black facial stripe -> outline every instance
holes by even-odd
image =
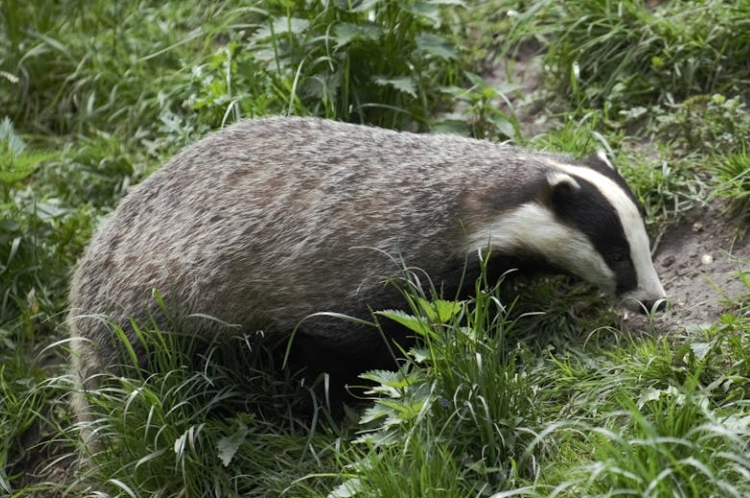
[[[574,176],[581,188],[575,191],[559,190],[553,196],[552,203],[554,211],[563,222],[575,228],[585,234],[613,272],[616,279],[616,291],[619,294],[637,287],[637,277],[635,268],[630,255],[630,245],[625,235],[624,229],[618,213],[594,184],[578,176]]]

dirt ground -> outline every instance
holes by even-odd
[[[688,214],[683,222],[667,230],[656,247],[655,264],[671,303],[671,310],[657,319],[656,328],[667,332],[682,328],[701,327],[716,321],[727,310],[748,304],[750,296],[750,239],[747,221],[731,215],[723,203],[713,203],[708,206],[694,209]]]

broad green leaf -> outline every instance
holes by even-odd
[[[417,298],[417,303],[420,309],[427,317],[430,323],[439,323],[443,324],[451,322],[462,310],[463,306],[461,302],[444,300],[438,299],[430,301],[421,298]]]
[[[222,462],[225,468],[230,464],[239,448],[244,442],[249,432],[246,424],[240,423],[237,431],[230,436],[222,437],[217,444],[218,456]]]
[[[457,58],[457,55],[452,44],[451,44],[442,37],[431,33],[421,33],[416,38],[417,47],[421,51],[441,58],[445,60],[453,60]]]
[[[378,84],[384,86],[390,86],[399,91],[408,94],[413,97],[417,96],[415,88],[416,88],[415,84],[412,78],[407,76],[392,78],[387,78],[383,76],[374,76],[373,81]]]
[[[361,378],[375,382],[379,384],[398,389],[402,389],[409,386],[411,382],[407,374],[402,371],[376,370],[371,370],[360,375]]]
[[[418,333],[421,335],[429,334],[430,330],[429,326],[421,318],[411,315],[399,310],[385,310],[376,312],[377,315],[387,318],[396,322],[410,330]]]
[[[334,30],[334,36],[338,46],[342,46],[348,44],[353,40],[360,39],[376,41],[380,39],[383,34],[383,30],[378,26],[370,24],[364,25],[358,25],[347,23],[337,24]]]
[[[257,33],[252,36],[252,40],[257,41],[263,40],[275,36],[286,33],[297,34],[301,33],[307,30],[310,24],[307,19],[280,17],[278,17],[269,21],[266,25],[259,29]]]
[[[401,9],[414,15],[419,17],[423,17],[428,19],[436,25],[440,23],[440,9],[439,5],[424,1],[420,1],[418,2],[400,2],[399,5]]]

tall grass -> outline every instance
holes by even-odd
[[[149,348],[147,365],[130,355],[128,337],[119,329],[115,332],[122,342],[122,366],[94,376],[96,386],[86,394],[94,415],[90,422],[81,422],[78,428],[91,433],[98,444],[82,448],[85,456],[85,480],[77,492],[100,496],[215,496],[261,496],[288,491],[301,495],[331,484],[331,478],[302,479],[308,473],[319,472],[326,466],[332,467],[338,427],[330,424],[323,409],[304,410],[298,406],[313,398],[310,388],[292,377],[277,377],[279,369],[269,362],[265,349],[252,337],[239,337],[227,344],[190,343],[173,333],[134,326],[138,340]]]
[[[248,49],[266,53],[279,73],[294,74],[290,108],[298,102],[309,112],[350,121],[369,123],[392,128],[408,128],[413,124],[424,126],[443,101],[441,88],[458,80],[458,51],[445,37],[449,32],[440,13],[441,4],[460,6],[463,2],[450,0],[395,2],[377,0],[366,2],[312,2],[292,12],[287,6],[271,2],[262,28],[252,36]]]
[[[746,338],[736,333],[748,325],[733,320],[705,330],[702,334],[677,338],[614,337],[610,334],[561,347],[532,349],[517,344],[517,332],[525,322],[537,322],[539,316],[519,315],[513,306],[504,306],[496,291],[482,292],[472,301],[457,303],[439,301],[428,304],[418,299],[412,315],[387,311],[380,315],[408,325],[425,340],[424,346],[408,352],[409,362],[399,373],[375,372],[365,376],[378,383],[372,392],[374,405],[363,416],[365,431],[356,443],[333,496],[380,496],[396,484],[409,496],[558,496],[744,496],[750,488],[750,461],[744,453],[749,442]],[[421,472],[410,467],[414,460],[420,464]]]

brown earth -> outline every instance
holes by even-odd
[[[723,313],[748,305],[750,296],[750,237],[747,233],[748,224],[746,219],[732,215],[723,203],[714,202],[707,206],[693,209],[682,222],[666,231],[656,247],[655,264],[671,303],[671,310],[657,317],[654,324],[657,331],[669,332],[682,329],[701,328],[717,321]]]

